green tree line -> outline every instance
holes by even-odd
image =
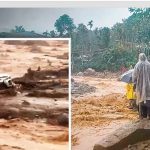
[[[145,52],[148,57],[150,54],[150,47],[149,49],[150,43],[150,8],[141,9],[137,8],[128,8],[131,14],[128,18],[123,20],[122,23],[117,23],[111,28],[105,27],[101,28],[97,27],[98,28],[93,29],[93,24],[95,23],[91,19],[86,25],[82,23],[75,26],[72,18],[66,14],[59,17],[56,21],[55,25],[56,31],[52,31],[55,33],[55,37],[71,37],[72,41],[72,71],[75,72],[83,71],[88,68],[92,68],[98,71],[102,71],[106,70],[113,71],[118,71],[122,67],[128,68],[135,65],[137,61],[139,52]],[[53,36],[50,34],[51,38]]]
[[[92,19],[86,24],[81,23],[75,26],[73,19],[69,15],[65,14],[59,17],[56,21],[54,25],[56,29],[51,31],[46,30],[43,34],[46,37],[56,38],[63,37],[71,38],[72,71],[75,72],[83,71],[88,68],[92,68],[98,71],[102,71],[106,70],[113,71],[118,71],[121,67],[125,67],[129,68],[130,66],[134,66],[137,61],[139,52],[145,52],[149,58],[150,52],[150,8],[129,8],[131,15],[127,18],[122,21],[122,23],[116,23],[112,28],[104,27],[103,28],[99,27],[93,28],[94,23]],[[16,26],[15,28],[16,32],[23,32],[26,30],[21,26]]]

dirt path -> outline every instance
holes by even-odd
[[[108,135],[112,132],[120,128],[120,127],[133,122],[137,120],[137,112],[133,112],[133,111],[128,109],[128,99],[127,101],[124,95],[125,95],[125,84],[121,82],[117,81],[117,79],[104,79],[92,77],[80,77],[76,76],[74,78],[76,82],[85,83],[90,85],[96,87],[96,91],[93,93],[83,95],[79,97],[73,97],[72,108],[72,138],[73,144],[72,149],[75,150],[81,149],[84,150],[92,150],[95,143],[96,143],[101,139]]]

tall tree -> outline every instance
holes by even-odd
[[[22,26],[15,26],[15,29],[11,30],[14,32],[20,33],[21,32],[25,32],[25,28],[21,25]]]
[[[57,33],[53,30],[52,31],[51,30],[49,34],[51,38],[56,38],[57,37]]]
[[[56,29],[59,34],[60,38],[61,37],[67,34],[69,37],[75,28],[75,26],[72,18],[66,14],[65,14],[61,16],[56,20],[54,27],[55,26]]]
[[[88,22],[87,26],[91,27],[90,28],[90,31],[92,29],[93,25],[93,20],[92,20]]]
[[[43,35],[47,37],[49,36],[49,34],[47,30],[44,32],[43,31]]]

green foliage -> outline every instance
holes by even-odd
[[[133,52],[130,50],[119,51],[119,49],[112,49],[108,50],[101,54],[97,55],[94,56],[90,64],[92,64],[88,67],[93,68],[98,71],[108,70],[113,71],[117,71],[123,66],[127,67],[128,68],[132,65],[136,65],[134,64],[138,61],[137,60],[135,56],[136,56],[136,52],[137,51]]]
[[[103,27],[105,28],[101,28],[99,31],[99,34],[97,36],[99,44],[99,47],[102,48],[108,48],[109,47],[110,39],[110,29],[106,27]]]
[[[51,30],[49,34],[51,38],[53,38],[57,37],[57,33],[53,30],[52,31]]]
[[[11,29],[13,30],[10,32],[15,32],[19,33],[24,32],[26,31],[23,26],[15,26],[15,29]]]
[[[72,52],[77,54],[72,56],[73,67],[72,71],[74,72],[83,71],[88,68],[92,68],[98,71],[110,70],[111,71],[117,71],[123,66],[128,68],[132,65],[133,67],[136,63],[138,58],[138,51],[145,52],[147,56],[150,56],[150,9],[148,8],[144,9],[134,8],[128,8],[132,15],[127,18],[128,19],[123,20],[123,23],[116,23],[111,29],[106,27],[102,28],[95,28],[92,32],[91,27],[89,31],[86,26],[83,24],[79,24],[77,28],[76,32],[74,32],[74,36],[72,39]],[[90,26],[90,22],[89,21],[88,26]]]
[[[49,34],[47,30],[44,32],[43,31],[43,35],[47,37],[49,36]]]

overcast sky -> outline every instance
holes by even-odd
[[[58,19],[61,15],[66,14],[67,14],[72,18],[73,18],[75,24],[78,25],[79,23],[83,23],[87,26],[88,21],[93,20],[93,24],[94,24],[93,28],[98,27],[105,27],[103,26],[112,27],[115,23],[120,22],[122,22],[122,19],[124,19],[130,16],[130,11],[129,13],[128,8],[65,8],[40,8],[24,8],[20,9],[14,8],[0,8],[0,31],[9,31],[9,30],[14,28],[16,24],[17,25],[23,25],[25,29],[30,31],[33,30],[37,32],[42,33],[47,30],[49,31],[54,29],[54,24],[57,18]]]

